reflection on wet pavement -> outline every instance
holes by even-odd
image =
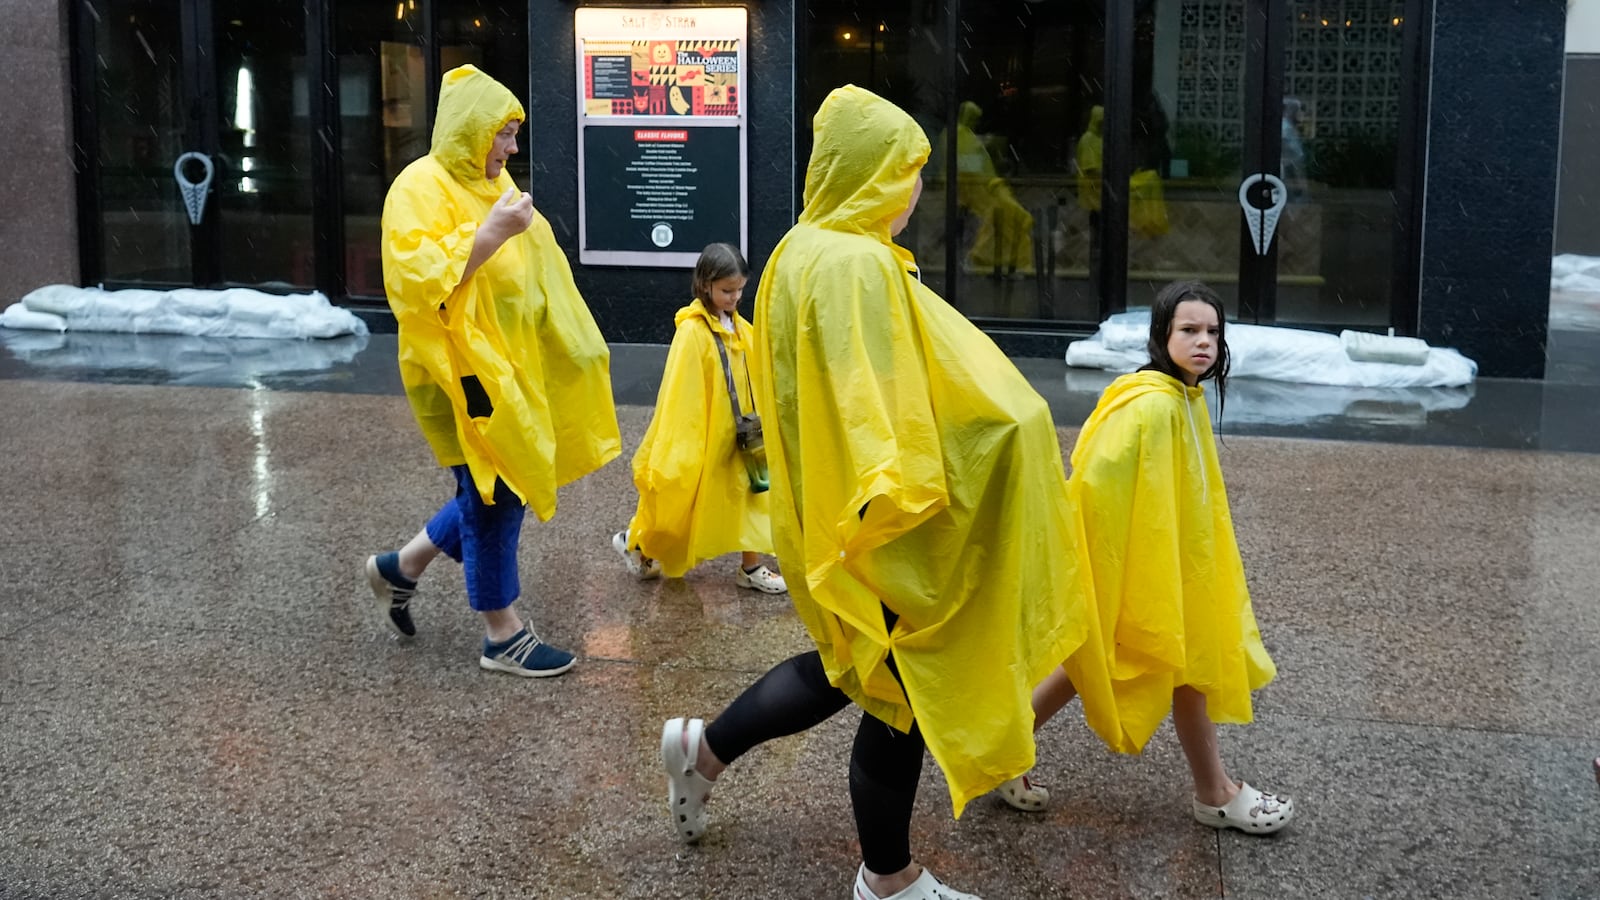
[[[412,535],[448,491],[393,380],[393,336],[377,335],[351,358],[262,361],[205,348],[162,361],[106,345],[59,368],[6,342],[0,358],[0,507],[0,810],[0,896],[220,897],[225,896],[845,897],[857,860],[845,783],[854,713],[751,752],[720,781],[706,842],[686,849],[674,841],[655,752],[663,718],[713,715],[757,675],[809,643],[786,600],[734,588],[734,556],[705,564],[680,581],[636,582],[622,569],[607,543],[634,505],[627,460],[647,424],[662,348],[615,348],[625,457],[563,490],[556,519],[524,530],[524,610],[548,641],[581,653],[572,674],[531,683],[482,673],[475,664],[479,634],[457,567],[436,564],[413,605],[420,638],[396,644],[370,615],[361,560]],[[1273,840],[1213,832],[1190,821],[1183,760],[1169,727],[1138,757],[1112,757],[1068,714],[1040,734],[1037,775],[1056,799],[1036,817],[981,800],[956,822],[936,767],[926,768],[914,826],[916,855],[953,885],[986,897],[1585,896],[1600,879],[1592,838],[1600,807],[1590,762],[1600,751],[1600,624],[1592,589],[1600,518],[1600,412],[1582,387],[1487,381],[1458,394],[1327,393],[1239,380],[1229,396],[1221,455],[1257,612],[1281,676],[1258,695],[1256,724],[1220,732],[1234,775],[1296,795],[1301,818]],[[1099,387],[1053,360],[1021,361],[1055,406],[1065,449]]]

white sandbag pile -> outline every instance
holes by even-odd
[[[1592,293],[1600,291],[1600,257],[1595,257],[1572,254],[1560,254],[1552,257],[1551,291]]]
[[[201,337],[191,335],[32,331],[0,331],[0,344],[9,355],[38,368],[90,371],[161,372],[176,383],[215,384],[218,377],[229,383],[281,374],[324,371],[352,362],[368,345],[369,335],[355,335],[325,340],[288,341],[275,339]]]
[[[1478,365],[1453,349],[1429,347],[1418,339],[1348,331],[1342,335],[1231,322],[1225,328],[1231,356],[1230,376],[1312,384],[1360,387],[1458,387],[1474,382]],[[1145,351],[1151,313],[1144,309],[1115,314],[1106,320],[1091,338],[1069,344],[1065,360],[1069,366],[1131,372],[1149,361]]]
[[[245,288],[217,290],[179,289],[168,291],[133,289],[110,291],[66,285],[50,285],[32,291],[0,314],[0,327],[31,330],[108,332],[250,338],[305,339],[368,334],[367,325],[350,311],[333,306],[322,293],[276,295]]]

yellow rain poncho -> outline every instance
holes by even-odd
[[[1209,718],[1222,723],[1246,723],[1252,720],[1251,692],[1271,681],[1276,670],[1262,643],[1251,606],[1203,392],[1159,372],[1143,371],[1119,377],[1109,386],[1083,428],[1072,455],[1071,498],[1080,516],[1093,578],[1097,635],[1063,667],[1083,696],[1084,715],[1114,750],[1137,754],[1170,711],[1174,687],[1187,684],[1206,695]]]
[[[772,553],[768,493],[753,493],[735,438],[732,410],[722,363],[711,329],[723,337],[743,413],[752,411],[746,360],[752,325],[735,313],[733,334],[698,299],[676,312],[676,331],[665,366],[653,418],[633,459],[634,481],[640,495],[637,510],[629,528],[630,541],[638,545],[645,556],[658,560],[666,577],[680,577],[699,562],[736,550]]]
[[[915,121],[888,102],[852,85],[832,92],[814,119],[815,138],[800,220],[777,246],[762,278],[755,314],[756,398],[765,422],[771,481],[773,538],[797,612],[817,645],[831,681],[869,713],[903,731],[916,719],[950,786],[956,815],[973,798],[1028,769],[1034,758],[1030,698],[1033,685],[1084,641],[1086,576],[1079,574],[1059,441],[1046,404],[990,339],[918,280],[911,255],[891,241],[890,224],[907,206],[930,147]],[[887,665],[891,650],[904,682],[903,692]],[[900,618],[886,631],[884,606]]]
[[[398,322],[400,371],[413,411],[440,465],[467,465],[484,503],[492,503],[497,476],[543,520],[555,513],[557,488],[598,468],[621,451],[609,376],[609,350],[573,281],[570,269],[547,221],[535,210],[530,228],[504,243],[466,282],[462,279],[477,229],[506,190],[517,188],[507,172],[490,181],[484,170],[494,135],[510,121],[524,119],[523,108],[508,89],[470,65],[444,75],[430,153],[405,167],[388,192],[382,216],[384,285]],[[492,408],[487,415],[471,416],[464,379],[477,381]]]

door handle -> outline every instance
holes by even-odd
[[[1288,197],[1286,185],[1278,176],[1266,173],[1257,173],[1245,177],[1241,183],[1238,193],[1239,204],[1244,212],[1254,247],[1258,255],[1265,255],[1270,244]]]
[[[214,166],[211,159],[207,154],[192,151],[181,154],[175,161],[173,169],[174,178],[178,185],[191,224],[197,226],[202,223],[207,197],[214,173]],[[203,178],[198,182],[191,182],[183,171],[185,163],[196,161],[202,165],[204,172]]]

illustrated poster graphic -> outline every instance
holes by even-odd
[[[653,116],[738,116],[739,108],[740,56],[737,40],[656,39],[648,40],[584,40],[584,114],[593,117],[642,115]]]

